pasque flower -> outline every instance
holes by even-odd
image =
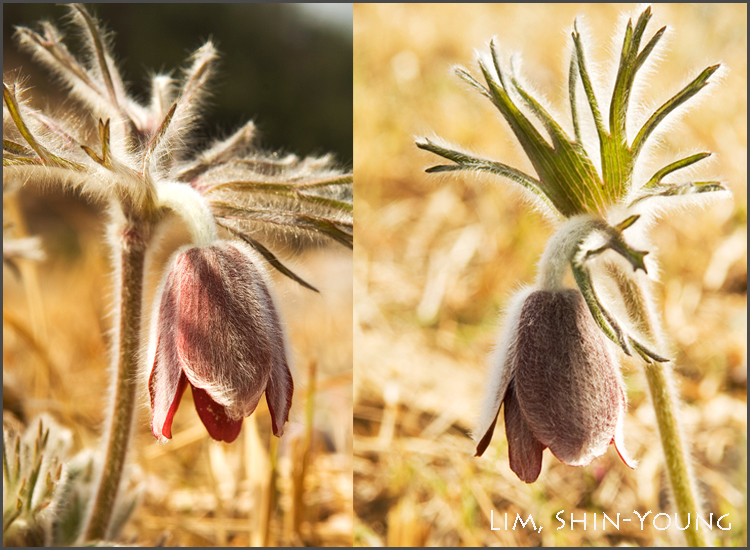
[[[316,289],[283,264],[268,246],[286,242],[331,240],[352,248],[352,175],[340,172],[330,155],[305,159],[260,150],[252,121],[205,149],[198,149],[190,135],[203,109],[218,55],[210,40],[195,52],[180,79],[168,74],[153,75],[151,101],[145,106],[129,96],[100,23],[80,4],[70,5],[71,19],[86,39],[88,56],[79,60],[66,48],[61,31],[49,23],[42,23],[38,32],[22,27],[16,31],[21,45],[60,77],[72,94],[88,111],[85,116],[51,114],[31,108],[21,79],[4,82],[4,178],[11,182],[54,181],[108,205],[116,238],[112,242],[137,258],[124,258],[121,265],[134,270],[122,275],[122,304],[130,309],[121,315],[133,332],[138,332],[144,259],[173,252],[156,244],[176,228],[184,234],[177,242],[193,245],[174,257],[157,302],[159,316],[150,332],[158,335],[158,350],[154,351],[149,387],[154,414],[153,435],[170,438],[172,417],[189,383],[201,418],[214,439],[230,441],[236,437],[243,418],[252,412],[264,390],[268,394],[275,434],[281,435],[288,413],[292,384],[285,358],[282,329],[263,270],[266,264],[307,288]],[[135,345],[127,355],[131,371],[136,367]],[[234,245],[222,243],[227,238],[242,240]],[[133,390],[128,391],[127,401],[133,403]],[[124,342],[139,338],[123,335]]]
[[[152,430],[155,437],[170,439],[172,422],[183,393],[189,384],[198,414],[212,438],[227,442],[235,441],[244,419],[253,412],[265,392],[275,435],[281,436],[292,402],[293,380],[287,363],[283,330],[276,307],[258,260],[252,258],[253,252],[238,244],[221,243],[203,247],[191,247],[178,253],[172,263],[164,283],[155,326],[155,352],[149,383],[152,413]]]
[[[505,337],[509,344],[495,358],[492,386],[495,398],[489,405],[484,424],[491,422],[481,433],[475,456],[481,456],[490,443],[501,406],[505,407],[505,429],[508,442],[510,466],[522,481],[530,483],[537,479],[541,470],[543,450],[547,448],[564,463],[582,467],[604,453],[612,442],[628,466],[635,467],[623,448],[622,425],[626,399],[618,368],[605,337],[596,325],[580,292],[576,288],[557,291],[537,290],[522,292],[514,303],[515,311],[510,311]]]
[[[653,147],[664,121],[672,118],[707,86],[721,65],[708,66],[655,110],[630,109],[644,89],[635,85],[639,71],[650,64],[667,28],[662,27],[647,39],[646,30],[652,17],[650,6],[624,25],[616,68],[603,102],[603,86],[589,69],[588,53],[576,22],[573,26],[568,71],[569,117],[554,116],[550,108],[534,96],[520,74],[518,57],[513,55],[508,64],[493,40],[487,54],[479,55],[480,80],[461,67],[456,70],[458,76],[493,103],[508,124],[531,163],[531,172],[458,150],[437,139],[419,139],[416,146],[450,161],[427,169],[430,173],[457,171],[478,172],[509,180],[558,227],[544,250],[535,287],[514,297],[494,357],[478,437],[477,456],[482,454],[490,442],[500,409],[504,405],[511,468],[523,481],[532,482],[540,475],[542,452],[547,446],[561,461],[574,466],[588,464],[614,442],[623,460],[632,466],[622,444],[622,420],[626,402],[616,357],[608,349],[610,339],[625,355],[639,355],[646,370],[675,499],[683,520],[698,513],[693,482],[678,427],[678,412],[667,358],[658,351],[664,345],[647,274],[653,258],[646,230],[672,208],[730,195],[719,181],[673,181],[674,174],[711,156],[709,152],[695,152],[658,168],[649,166],[645,151]],[[567,275],[572,275],[578,289],[565,289]],[[610,291],[602,297],[597,290],[605,283]],[[698,536],[689,535],[691,542],[702,546]]]
[[[108,428],[104,432],[98,481],[81,536],[83,541],[104,540],[110,529],[132,430],[141,374],[148,375],[155,437],[170,438],[173,417],[185,390],[190,384],[198,413],[213,438],[229,442],[237,438],[243,418],[252,413],[265,391],[276,435],[281,436],[290,409],[293,386],[286,360],[281,322],[262,268],[265,264],[310,289],[314,288],[282,263],[272,250],[277,246],[329,240],[353,248],[353,174],[341,172],[331,156],[302,158],[265,151],[259,147],[255,127],[250,121],[229,136],[206,147],[194,135],[196,122],[204,116],[209,87],[219,54],[210,40],[195,52],[182,72],[152,75],[148,104],[132,96],[117,64],[108,33],[84,5],[70,3],[70,24],[78,29],[84,55],[75,55],[66,45],[63,33],[49,22],[41,22],[37,30],[18,28],[16,34],[21,47],[49,69],[67,91],[66,109],[34,108],[20,75],[3,75],[3,183],[62,186],[106,207],[116,293],[113,311],[113,372]],[[156,299],[150,327],[142,316],[157,277],[163,281]],[[147,353],[143,353],[146,334],[152,334]],[[166,264],[161,260],[174,254],[173,262]]]

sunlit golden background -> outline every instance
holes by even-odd
[[[140,492],[140,502],[120,541],[144,546],[350,545],[352,538],[352,252],[336,244],[293,255],[277,250],[285,264],[321,291],[318,295],[281,276],[275,276],[275,290],[287,328],[295,386],[293,408],[282,440],[273,437],[265,399],[244,425],[238,440],[229,446],[212,441],[200,421],[187,392],[175,418],[172,441],[162,446],[151,435],[146,388],[142,391],[130,454],[132,477],[127,486]],[[207,121],[198,130],[202,140],[225,136],[252,117],[259,128],[263,145],[305,155],[333,152],[343,167],[351,162],[351,40],[349,30],[332,30],[296,7],[283,5],[113,4],[90,6],[110,30],[115,30],[115,52],[136,92],[143,94],[148,69],[167,70],[184,66],[186,57],[211,35],[223,55]],[[51,188],[41,190],[30,184],[5,199],[5,218],[10,236],[40,235],[47,259],[40,264],[19,262],[20,277],[4,268],[3,351],[4,408],[26,423],[44,411],[73,432],[73,451],[96,447],[107,407],[112,288],[103,207]],[[32,99],[39,105],[60,103],[60,90],[27,55],[19,54],[10,38],[13,24],[32,26],[41,18],[56,22],[67,13],[61,5],[4,5],[4,69],[31,75]]]
[[[496,335],[500,311],[519,284],[533,282],[536,262],[553,228],[520,201],[507,182],[476,181],[471,175],[438,178],[423,171],[442,160],[414,147],[414,137],[436,135],[483,155],[530,171],[508,128],[490,103],[455,77],[450,68],[458,63],[478,74],[473,54],[496,35],[502,48],[522,51],[525,74],[561,112],[567,103],[567,42],[574,17],[583,13],[597,43],[589,59],[606,60],[621,10],[635,8],[630,4],[356,4],[354,10],[355,306],[354,508],[356,545],[562,545],[682,545],[677,530],[657,531],[648,519],[642,531],[637,521],[622,524],[620,531],[601,531],[602,512],[637,519],[632,511],[672,512],[655,420],[640,365],[629,361],[623,366],[630,402],[624,433],[628,449],[641,462],[638,470],[630,471],[612,449],[585,469],[565,466],[546,452],[540,481],[527,486],[510,471],[502,422],[484,458],[473,458],[472,431],[484,389],[486,359]],[[734,194],[734,201],[677,213],[652,232],[662,270],[656,292],[672,347],[678,385],[685,402],[682,413],[706,510],[731,522],[731,530],[711,532],[722,545],[746,545],[746,4],[657,4],[648,37],[665,23],[673,29],[664,58],[651,78],[650,97],[657,107],[705,67],[720,60],[730,69],[725,79],[663,142],[663,158],[674,160],[680,152],[707,150],[717,153],[702,173],[725,182]],[[510,519],[531,514],[542,531],[502,529],[504,513]],[[570,530],[570,513],[578,520],[588,513],[588,527]],[[561,531],[554,515],[563,509],[567,524]],[[490,513],[501,530],[490,530]],[[598,530],[593,530],[593,513],[598,513]]]

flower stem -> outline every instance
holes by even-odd
[[[645,372],[652,400],[673,495],[680,519],[680,525],[690,525],[683,531],[689,546],[694,547],[707,546],[707,541],[703,532],[697,529],[698,518],[702,511],[696,492],[695,480],[682,439],[679,421],[679,403],[672,377],[672,370],[669,364],[646,360]],[[647,284],[642,285],[619,266],[614,264],[608,264],[609,272],[617,284],[622,295],[630,318],[657,349],[663,348],[663,340],[656,316],[649,307],[652,302]],[[695,528],[690,524],[690,520],[695,522]]]
[[[83,536],[84,541],[104,540],[107,536],[124,467],[136,405],[136,392],[138,384],[138,357],[140,348],[141,322],[141,310],[145,256],[150,230],[149,224],[128,222],[122,229],[119,242],[120,262],[116,284],[120,291],[119,307],[115,314],[119,329],[116,340],[117,360],[112,397],[112,408],[107,432],[105,453],[97,488]]]

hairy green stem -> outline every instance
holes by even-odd
[[[106,435],[106,449],[95,496],[91,506],[87,524],[83,532],[83,541],[106,540],[115,504],[127,454],[136,405],[136,394],[138,383],[138,360],[141,338],[141,310],[145,255],[150,231],[147,223],[126,223],[119,236],[120,255],[119,277],[116,283],[120,291],[119,307],[115,313],[119,328],[115,345],[117,362],[111,397],[112,410]]]
[[[698,518],[702,512],[696,489],[695,480],[682,439],[679,421],[679,402],[672,378],[672,368],[666,363],[660,363],[644,358],[646,363],[645,372],[653,404],[668,473],[674,499],[680,519],[680,525],[692,524],[683,532],[690,547],[707,546],[707,541],[703,531],[698,530]],[[630,319],[657,350],[663,348],[663,340],[654,314],[648,306],[652,303],[650,292],[646,285],[642,285],[618,265],[608,264],[609,272],[617,284],[622,295]]]

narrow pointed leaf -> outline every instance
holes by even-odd
[[[634,224],[640,217],[637,213],[636,215],[632,215],[627,218],[615,226],[615,229],[620,232],[624,231],[626,229]]]
[[[610,105],[609,122],[610,132],[615,136],[624,136],[625,132],[626,114],[630,89],[632,83],[630,79],[632,74],[633,64],[638,47],[637,40],[633,35],[632,20],[628,20],[623,46],[620,57],[620,62]]]
[[[719,69],[720,63],[707,68],[703,71],[697,77],[674,96],[655,111],[642,127],[633,141],[631,148],[634,156],[638,155],[644,145],[646,140],[666,116],[701,91],[708,83],[709,78]]]
[[[12,166],[31,165],[35,165],[44,166],[43,162],[37,158],[32,158],[20,156],[9,154],[3,153],[3,166]]]
[[[568,87],[571,112],[573,126],[576,143],[580,144],[582,140],[581,138],[580,123],[578,115],[576,100],[576,91],[578,72],[577,73],[576,55],[575,50],[571,56],[568,78]]]
[[[18,27],[17,32],[21,42],[28,48],[34,50],[44,50],[55,59],[56,62],[53,67],[57,70],[63,69],[71,74],[68,77],[73,76],[100,95],[103,95],[102,91],[96,83],[92,81],[88,73],[70,53],[67,48],[62,42],[56,28],[43,21],[40,25],[44,33],[43,37],[37,33],[25,27]]]
[[[15,155],[30,157],[34,156],[33,155],[33,151],[20,144],[17,143],[10,140],[3,139],[3,149],[6,150]]]
[[[685,195],[706,193],[722,191],[726,191],[726,188],[719,182],[711,181],[705,182],[692,182],[679,185],[672,185],[668,186],[662,185],[652,190],[637,197],[630,203],[629,208],[643,201],[656,197],[673,197]]]
[[[346,185],[353,184],[354,177],[352,173],[348,174],[340,175],[295,183],[296,186],[301,189],[310,189],[322,187],[328,187],[338,185]]]
[[[658,43],[664,35],[668,27],[664,26],[658,30],[655,34],[643,49],[638,55],[635,62],[635,67],[634,72],[638,70],[643,64],[654,49]]]
[[[21,135],[24,139],[43,162],[49,160],[49,153],[35,138],[21,117],[20,108],[14,94],[7,85],[3,82],[3,97],[11,117]]]
[[[639,17],[634,30],[630,19],[628,22],[619,64],[617,77],[610,105],[610,131],[618,142],[625,142],[626,113],[628,108],[629,98],[637,71],[651,52],[665,31],[666,27],[659,30],[639,55],[638,50],[647,25],[651,18],[651,10],[649,6]]]
[[[219,223],[219,225],[244,241],[251,246],[265,258],[269,264],[281,273],[304,287],[309,289],[315,292],[319,292],[319,290],[304,280],[282,264],[274,254],[259,242],[225,224]]]
[[[600,110],[596,99],[591,81],[586,66],[583,47],[580,35],[574,23],[574,30],[572,34],[573,38],[578,68],[578,73],[581,79],[594,120],[595,125],[601,142],[603,142],[606,135],[606,131],[604,127]]]
[[[156,132],[147,145],[146,151],[143,158],[142,171],[144,174],[147,172],[151,157],[154,151],[160,142],[167,130],[177,107],[177,103],[174,102]]]
[[[352,225],[350,221],[345,222],[314,215],[269,208],[263,208],[241,207],[233,204],[216,201],[212,201],[211,206],[220,211],[218,217],[229,219],[245,219],[281,227],[311,231],[328,237],[351,249],[353,245]]]
[[[96,57],[104,84],[108,92],[109,98],[113,105],[119,105],[105,50],[104,46],[101,39],[101,32],[96,22],[87,11],[82,4],[72,4],[71,8],[76,10],[83,19],[88,29],[92,42],[94,45]]]
[[[440,146],[428,139],[416,142],[418,148],[429,151],[443,157],[456,163],[455,166],[446,165],[436,166],[425,170],[429,173],[464,169],[469,170],[479,170],[503,176],[508,178],[539,194],[541,193],[541,183],[530,175],[502,163],[474,157],[464,153],[448,149]]]
[[[556,161],[553,165],[556,171],[555,178],[566,189],[572,193],[586,206],[595,210],[603,206],[608,194],[606,189],[602,189],[602,184],[591,161],[582,146],[571,141],[565,132],[541,104],[523,89],[515,78],[511,78],[511,83],[532,112],[541,120],[551,137]],[[599,192],[592,193],[592,186]]]
[[[100,165],[104,166],[104,159],[100,158],[92,149],[87,146],[83,145],[81,145],[81,149],[95,162]]]
[[[477,90],[483,95],[489,99],[492,99],[492,96],[488,90],[483,86],[470,74],[462,68],[457,68],[455,72],[458,76],[464,80]]]
[[[85,170],[84,166],[77,163],[63,159],[53,154],[45,147],[38,142],[24,122],[20,112],[20,107],[16,99],[14,94],[7,85],[3,82],[3,97],[11,117],[21,135],[24,139],[39,157],[44,164],[48,166],[54,166],[77,170]]]
[[[561,145],[565,145],[569,144],[570,140],[564,131],[560,126],[541,104],[522,87],[515,77],[511,77],[511,82],[515,89],[529,108],[539,119],[543,123],[551,138],[555,149],[558,149]]]
[[[493,102],[503,115],[532,162],[536,169],[538,164],[549,164],[541,172],[549,172],[553,162],[550,156],[552,149],[544,138],[513,102],[507,92],[493,77],[481,61],[480,66],[491,93]]]
[[[672,163],[664,167],[656,172],[643,187],[644,190],[654,188],[658,186],[663,178],[669,174],[683,168],[687,167],[704,159],[712,155],[708,152],[702,152],[679,160]]]
[[[595,321],[607,337],[621,348],[626,355],[631,356],[632,354],[628,341],[619,325],[615,319],[601,303],[594,289],[589,269],[584,265],[580,265],[573,261],[571,266],[574,277]]]
[[[105,123],[100,118],[98,127],[102,149],[102,158],[104,166],[110,168],[112,165],[110,150],[110,120],[109,117]]]
[[[662,363],[671,361],[669,359],[664,357],[649,349],[645,346],[633,338],[629,336],[629,341],[632,346],[636,351],[648,364],[651,360]]]
[[[623,330],[615,318],[601,303],[595,291],[590,271],[585,265],[574,260],[570,264],[577,284],[584,298],[588,305],[594,319],[606,336],[621,348],[626,355],[631,356],[633,349],[648,362],[652,360],[659,362],[667,362],[668,360],[641,343]]]
[[[244,192],[251,192],[263,193],[274,196],[285,196],[300,201],[327,207],[340,211],[350,213],[354,212],[352,202],[314,193],[316,188],[321,189],[335,185],[340,185],[348,180],[350,184],[352,177],[343,178],[337,178],[323,182],[318,181],[298,184],[291,183],[256,181],[239,181],[223,182],[209,188],[206,194],[229,189]]]
[[[424,141],[417,141],[416,145],[421,149],[429,151],[456,163],[456,165],[438,165],[426,169],[426,173],[435,173],[451,171],[467,170],[485,172],[504,177],[518,183],[533,193],[555,212],[560,212],[542,190],[540,182],[531,176],[519,170],[498,162],[471,156],[467,154],[442,147],[426,138]]]
[[[7,511],[7,513],[4,509],[3,520],[3,526],[4,532],[19,516],[23,508],[23,504],[21,500],[17,499],[16,503],[15,508]]]
[[[650,253],[647,251],[641,251],[634,249],[627,244],[622,235],[620,227],[624,229],[629,227],[639,219],[640,215],[633,215],[628,218],[615,227],[605,226],[602,228],[602,232],[607,242],[599,248],[587,251],[584,255],[585,260],[591,259],[599,255],[606,250],[610,249],[618,253],[631,263],[634,270],[640,269],[647,273],[644,261],[645,256]]]
[[[251,120],[228,138],[215,144],[209,149],[201,154],[198,158],[180,171],[177,175],[177,179],[181,181],[189,181],[201,174],[210,168],[227,162],[237,157],[246,155],[255,135],[255,125]]]

